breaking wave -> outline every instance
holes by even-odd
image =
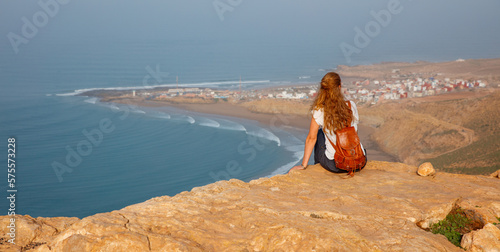
[[[196,83],[174,84],[170,84],[148,85],[139,86],[119,87],[111,87],[95,88],[77,89],[72,92],[66,93],[56,94],[56,96],[75,96],[86,92],[102,90],[116,90],[120,91],[127,90],[134,90],[151,89],[165,87],[214,87],[226,85],[231,85],[240,84],[240,80],[236,81],[226,81],[204,82]],[[242,85],[259,84],[263,84],[270,83],[270,80],[256,80],[252,81],[242,81],[241,83]]]
[[[231,130],[238,131],[247,131],[245,127],[241,124],[229,120],[221,119],[219,121],[220,126],[218,127],[221,129]]]
[[[257,130],[247,131],[247,134],[250,135],[265,139],[276,142],[279,147],[281,144],[280,138],[271,132],[263,128],[261,128]]]
[[[199,117],[198,120],[198,124],[201,126],[216,128],[218,128],[220,127],[220,123],[214,120],[202,117]]]
[[[280,167],[273,171],[270,175],[266,176],[267,177],[271,177],[276,175],[283,174],[287,173],[293,166],[297,165],[298,162],[302,160],[304,153],[304,145],[296,145],[292,146],[289,146],[284,148],[288,151],[293,152],[293,157],[292,161]]]
[[[98,98],[91,98],[84,100],[84,102],[92,104],[96,104],[96,103],[98,100]]]

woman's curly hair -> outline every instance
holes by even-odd
[[[325,132],[333,133],[336,131],[349,126],[353,118],[352,111],[347,104],[341,92],[341,78],[336,72],[330,72],[325,75],[321,81],[318,93],[311,107],[311,110],[316,110],[323,109],[324,113],[324,128]]]

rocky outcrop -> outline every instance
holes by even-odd
[[[462,239],[461,246],[468,251],[474,252],[479,251],[500,251],[500,231],[497,227],[490,223],[483,228],[477,231],[473,231],[469,233],[464,235]]]
[[[330,173],[318,166],[310,166],[305,170],[295,171],[290,174],[258,179],[247,183],[237,180],[221,181],[184,192],[172,197],[165,196],[156,198],[112,212],[93,215],[82,219],[72,218],[32,218],[28,216],[17,216],[18,239],[15,246],[9,246],[4,237],[0,251],[21,251],[22,247],[38,251],[463,251],[449,242],[444,236],[433,234],[423,229],[438,221],[442,220],[455,205],[472,212],[485,224],[496,222],[500,214],[500,184],[497,179],[485,176],[474,176],[440,173],[433,176],[423,177],[416,175],[417,167],[396,163],[371,161],[363,171],[348,179],[343,175]],[[7,234],[8,215],[0,218],[1,235]]]

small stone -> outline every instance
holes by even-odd
[[[435,174],[435,170],[430,162],[427,162],[422,164],[418,167],[417,174],[421,176],[429,176]]]

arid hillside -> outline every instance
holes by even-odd
[[[481,79],[490,83],[500,83],[500,59],[469,59],[462,61],[455,61],[434,63],[421,61],[410,63],[393,62],[370,65],[348,66],[337,66],[338,73],[344,78],[375,79],[391,79],[393,75],[406,76],[411,76],[420,75],[424,77],[447,78],[455,78],[471,79],[469,78]],[[397,69],[397,73],[392,72]]]
[[[468,91],[446,95],[390,102],[370,107],[360,107],[361,118],[363,122],[376,128],[372,137],[383,150],[397,157],[403,162],[413,165],[417,165],[425,161],[430,161],[440,170],[457,173],[478,174],[487,174],[500,168],[500,91],[498,89],[478,92],[472,92]]]

